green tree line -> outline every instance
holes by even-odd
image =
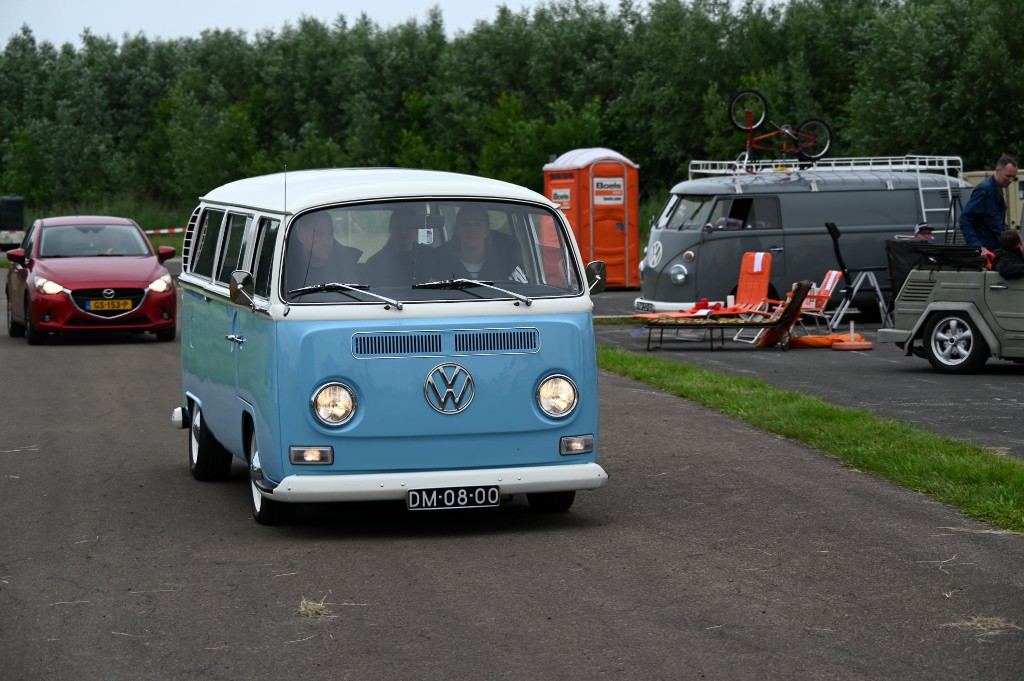
[[[1024,70],[1014,48],[1024,43],[1024,3],[1014,0],[794,0],[775,2],[759,0],[622,0],[614,7],[589,0],[555,0],[518,13],[499,6],[493,18],[448,38],[440,9],[385,30],[363,15],[351,22],[341,15],[330,25],[308,18],[248,37],[244,32],[208,30],[195,39],[151,40],[140,34],[116,40],[83,32],[80,46],[37,41],[27,26],[10,37],[0,57],[0,193],[20,195],[33,206],[84,204],[115,196],[170,205],[190,205],[208,190],[235,178],[290,169],[339,166],[402,166],[469,172],[543,189],[542,165],[553,156],[578,147],[607,146],[638,162],[644,197],[656,197],[685,177],[690,159],[734,159],[744,148],[744,137],[728,125],[727,104],[737,90],[753,88],[765,93],[775,121],[793,123],[816,116],[834,128],[833,156],[961,155],[967,168],[990,168],[1001,152],[1020,153],[1024,119],[1016,110],[1024,100]]]

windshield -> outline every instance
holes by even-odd
[[[87,225],[62,225],[44,226],[41,231],[39,257],[44,258],[119,256],[151,256],[150,247],[140,230],[131,225],[113,225],[89,224]]]
[[[330,208],[302,213],[291,223],[286,239],[282,295],[289,303],[373,303],[388,300],[404,302],[450,300],[458,301],[503,298],[522,300],[541,297],[578,295],[584,288],[558,217],[546,208],[515,203],[451,200],[388,202]]]
[[[656,228],[660,229],[679,230],[685,229],[700,230],[708,221],[714,197],[705,195],[681,195],[673,194],[669,199],[658,220]]]

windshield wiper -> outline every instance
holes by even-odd
[[[389,306],[393,306],[398,310],[403,310],[403,303],[399,301],[379,295],[368,290],[369,286],[366,284],[352,284],[332,282],[302,287],[288,291],[289,297],[294,296],[300,296],[311,293],[324,292],[337,292],[341,293],[358,292],[372,297],[386,303],[385,309],[389,309]]]
[[[493,281],[486,281],[457,278],[459,279],[441,280],[414,284],[411,288],[418,289],[454,289],[459,290],[477,287],[485,287],[503,293],[512,297],[528,306],[532,305],[532,299],[517,293],[495,286]]]

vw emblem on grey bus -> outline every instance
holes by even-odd
[[[429,372],[424,384],[424,394],[427,402],[436,411],[443,414],[456,414],[466,409],[472,401],[475,395],[475,384],[470,372],[460,365],[453,363],[446,363],[437,366]]]

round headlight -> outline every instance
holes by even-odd
[[[323,386],[317,390],[311,401],[311,409],[318,420],[328,426],[338,426],[347,423],[354,414],[356,406],[355,396],[350,388],[340,383],[331,383]]]
[[[547,378],[540,386],[537,393],[537,402],[542,411],[549,416],[557,418],[566,416],[572,412],[578,403],[578,393],[575,384],[565,376],[558,375]]]
[[[688,274],[688,272],[685,266],[681,264],[674,264],[669,271],[669,275],[671,282],[675,285],[683,285],[686,281]]]

